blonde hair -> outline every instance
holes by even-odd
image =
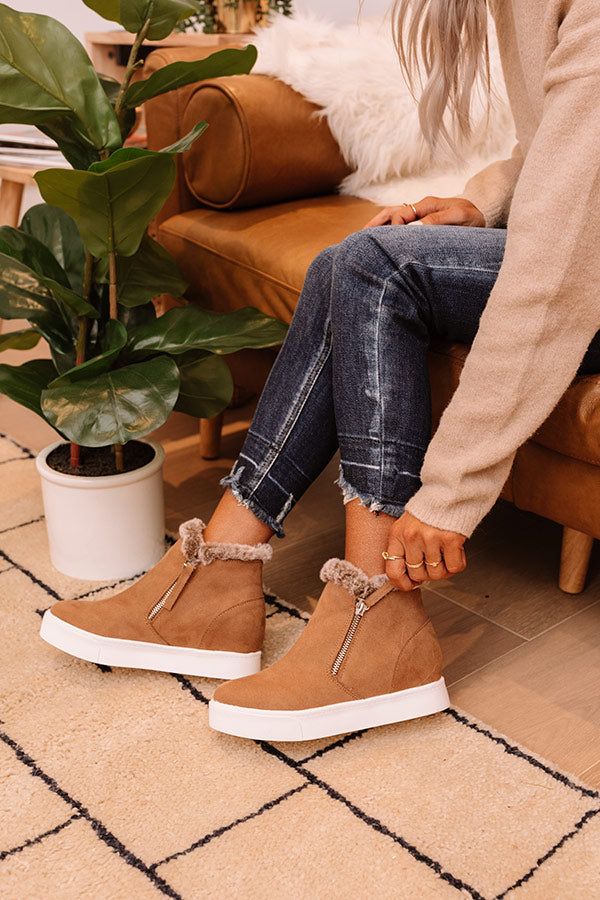
[[[393,35],[401,66],[414,97],[421,90],[418,105],[420,123],[423,135],[434,157],[447,156],[456,161],[462,158],[462,149],[472,134],[471,103],[474,89],[481,88],[489,110],[491,96],[487,6],[486,0],[396,0],[392,11]]]

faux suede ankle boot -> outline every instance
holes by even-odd
[[[290,651],[276,663],[257,674],[219,686],[209,706],[209,724],[216,730],[243,737],[276,741],[296,741],[320,738],[424,716],[445,709],[450,703],[442,672],[441,648],[418,592],[402,593],[384,575],[370,579],[349,562],[334,559],[325,564],[320,575],[327,583],[309,623]]]
[[[57,648],[82,659],[106,665],[148,669],[223,679],[236,678],[259,671],[265,624],[265,611],[262,581],[262,563],[270,558],[272,551],[268,544],[244,545],[229,543],[208,543],[203,540],[204,523],[196,518],[181,525],[179,540],[156,566],[131,587],[113,597],[99,601],[61,601],[45,613],[41,629],[42,638]]]

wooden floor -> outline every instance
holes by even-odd
[[[500,501],[467,544],[468,568],[463,574],[424,591],[425,602],[441,640],[445,658],[445,673],[453,704],[471,713],[565,769],[600,788],[600,560],[595,547],[589,581],[582,595],[564,595],[556,586],[561,529],[554,524]],[[334,460],[286,520],[287,538],[274,541],[274,558],[265,571],[265,582],[270,590],[310,611],[320,593],[319,568],[327,558],[343,554],[343,509],[336,485],[337,466]],[[197,421],[177,413],[155,434],[166,449],[165,488],[168,527],[172,529],[191,515],[207,519],[220,493],[219,481],[229,470],[242,444],[252,411],[250,406],[226,412],[222,459],[204,462],[199,455]],[[40,419],[0,395],[0,429],[37,451],[55,438],[54,431]],[[7,351],[1,361],[14,364],[28,357]]]

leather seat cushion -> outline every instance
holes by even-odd
[[[169,218],[160,225],[157,238],[177,260],[191,288],[188,297],[203,306],[221,311],[252,305],[287,322],[291,320],[310,262],[326,247],[338,243],[351,233],[363,227],[380,208],[369,202],[352,197],[331,195],[247,210],[223,211],[196,209]]]

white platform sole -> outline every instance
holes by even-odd
[[[144,669],[227,680],[254,674],[261,669],[261,652],[241,653],[195,649],[105,637],[83,630],[59,619],[49,609],[43,616],[40,634],[43,639],[56,648],[81,659],[102,665]]]
[[[446,709],[450,703],[443,676],[438,681],[401,691],[359,700],[300,710],[269,710],[240,707],[222,703],[214,699],[209,702],[209,724],[215,730],[235,736],[273,741],[297,741],[317,739],[377,726],[395,723],[432,714]]]

